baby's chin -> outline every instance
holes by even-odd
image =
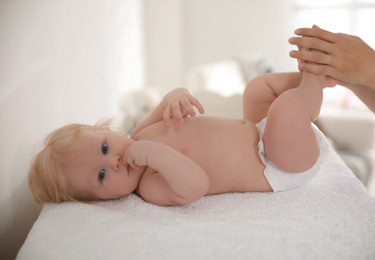
[[[137,166],[134,168],[129,165],[127,167],[128,173],[129,175],[136,174],[142,175],[144,172],[146,168],[146,166]]]

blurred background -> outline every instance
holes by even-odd
[[[123,98],[150,88],[161,95],[173,88],[186,86],[198,92],[204,89],[227,96],[238,95],[252,76],[264,72],[296,71],[296,61],[291,59],[287,53],[294,48],[287,43],[295,29],[301,26],[310,27],[314,24],[331,31],[358,35],[371,46],[375,48],[375,0],[369,0],[136,0],[79,0],[75,1],[55,0],[21,0],[13,1],[1,0],[0,5],[0,227],[0,259],[13,259],[42,208],[33,201],[28,187],[27,175],[33,155],[39,151],[47,134],[59,127],[69,123],[93,124],[105,116],[121,116],[125,106],[134,104],[134,100]],[[322,121],[333,140],[340,151],[352,151],[363,159],[373,158],[374,116],[349,92],[338,86],[327,93]],[[371,190],[371,175],[359,178]],[[365,162],[365,166],[352,162],[352,167],[372,171]]]

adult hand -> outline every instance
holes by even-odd
[[[375,51],[361,39],[355,36],[339,33],[333,33],[322,29],[315,25],[311,28],[300,28],[295,31],[296,35],[303,37],[293,37],[289,39],[290,43],[299,47],[299,51],[291,51],[290,56],[294,58],[307,61],[307,63],[299,63],[299,69],[312,73],[327,75],[337,79],[343,83],[354,84],[360,84],[375,89]],[[313,52],[306,50],[301,50],[304,48],[316,50],[319,52]]]

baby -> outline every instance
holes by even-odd
[[[134,129],[130,137],[120,133],[109,130],[106,124],[93,126],[81,125],[69,125],[55,131],[46,139],[46,146],[34,159],[29,175],[29,183],[35,199],[38,203],[51,202],[76,201],[89,202],[119,198],[134,192],[148,202],[159,205],[179,205],[191,203],[206,195],[233,192],[273,192],[289,190],[303,185],[314,177],[324,159],[327,149],[327,142],[322,134],[312,123],[319,115],[325,87],[332,87],[337,83],[333,79],[306,73],[293,73],[264,74],[252,80],[247,86],[243,95],[243,120],[236,120],[202,116],[196,117],[195,108],[203,115],[204,110],[199,101],[185,88],[176,89],[167,94],[155,110]]]

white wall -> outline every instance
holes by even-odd
[[[143,0],[143,18],[144,32],[145,74],[145,79],[146,85],[150,86],[159,87],[160,89],[169,88],[181,87],[184,74],[186,54],[184,41],[186,32],[184,28],[186,12],[184,5],[186,1],[182,0]]]
[[[0,209],[0,258],[10,258],[14,256],[41,209],[33,201],[27,186],[27,173],[32,156],[39,150],[42,140],[49,132],[62,125],[73,122],[94,123],[100,118],[117,112],[119,94],[144,85],[159,86],[163,91],[184,85],[186,73],[191,68],[202,64],[232,57],[240,53],[262,51],[273,61],[277,71],[294,69],[294,63],[287,55],[291,48],[287,42],[293,31],[290,0],[122,0],[78,1],[62,0],[7,1],[2,0],[0,4]]]
[[[291,16],[291,1],[265,0],[223,0],[219,1],[213,0],[204,0],[202,1],[185,1],[186,7],[186,26],[187,38],[186,42],[187,58],[186,66],[190,67],[214,61],[218,59],[226,59],[238,54],[256,51],[261,51],[274,62],[276,70],[286,70],[290,60],[288,53],[289,45],[287,41],[292,34],[293,30],[293,19]]]
[[[0,1],[0,4],[0,171],[0,259],[13,259],[41,208],[33,200],[29,191],[27,181],[27,174],[32,156],[38,151],[43,140],[47,134],[56,128],[66,124],[76,122],[93,124],[104,116],[117,114],[119,95],[128,89],[140,87],[142,83],[142,51],[140,23],[140,4],[139,0],[115,1],[19,1]]]
[[[196,66],[221,60],[231,58],[238,54],[259,51],[263,52],[268,58],[272,60],[276,71],[285,71],[296,70],[296,63],[289,57],[288,52],[292,49],[287,40],[293,35],[294,25],[293,0],[287,0],[192,0],[143,0],[145,15],[144,19],[145,39],[145,52],[147,64],[146,81],[147,85],[160,86],[169,89],[185,85],[185,77],[188,70]]]

